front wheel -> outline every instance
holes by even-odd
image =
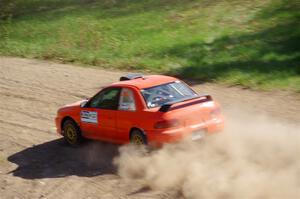
[[[73,146],[75,146],[81,143],[83,139],[81,133],[80,129],[76,123],[72,120],[68,120],[64,122],[63,127],[63,134],[65,141],[69,144]]]
[[[147,139],[145,135],[139,130],[133,130],[130,137],[130,141],[132,144],[139,145],[147,145]]]

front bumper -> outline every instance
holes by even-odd
[[[62,134],[61,123],[61,119],[58,117],[55,118],[56,132],[61,135]]]

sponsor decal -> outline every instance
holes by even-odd
[[[98,119],[97,112],[91,111],[81,111],[81,120],[82,122],[93,123],[98,123]]]

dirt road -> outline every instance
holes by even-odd
[[[123,72],[111,71],[60,64],[50,62],[26,59],[1,57],[0,62],[0,193],[0,198],[123,198],[174,198],[183,197],[174,191],[155,191],[143,186],[138,180],[128,181],[119,177],[113,164],[113,160],[118,154],[118,146],[97,142],[89,142],[78,148],[71,148],[66,145],[55,132],[54,119],[58,107],[92,95],[103,86],[116,81]],[[300,95],[286,92],[257,92],[235,87],[227,87],[213,84],[193,85],[196,90],[212,94],[223,106],[225,114],[228,109],[241,109],[247,114],[259,113],[270,117],[279,122],[300,123]]]

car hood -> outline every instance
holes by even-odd
[[[83,100],[81,100],[73,103],[67,104],[61,108],[71,107],[75,107],[80,106],[81,103],[88,100],[85,99]]]
[[[77,108],[79,108],[81,103],[88,100],[85,99],[83,100],[81,100],[73,103],[67,104],[62,107],[57,111],[59,112],[63,112],[71,110]]]

